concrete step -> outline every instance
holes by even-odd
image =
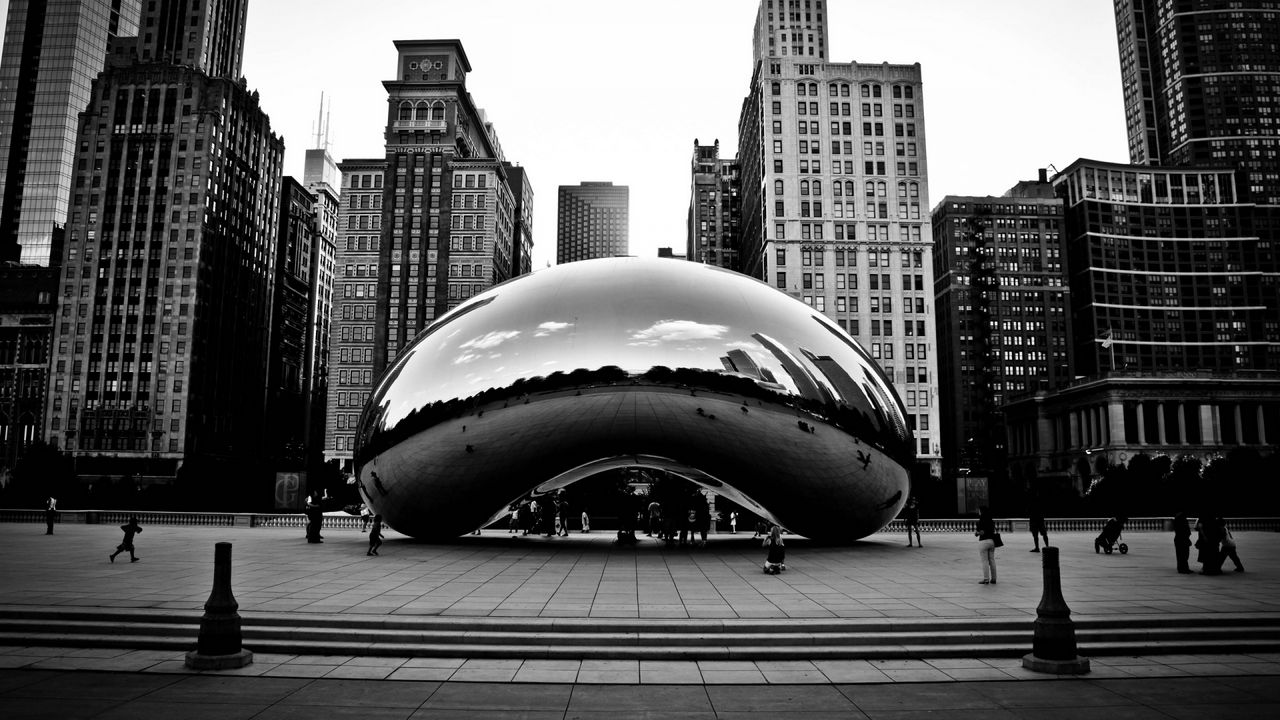
[[[241,617],[244,646],[262,653],[427,657],[601,659],[785,659],[989,657],[1019,656],[1029,651],[1034,634],[1032,618],[997,618],[702,620],[573,619],[318,615],[287,613],[251,613]],[[1076,620],[1076,639],[1082,655],[1100,655],[1280,651],[1280,624],[1274,616],[1260,613],[1169,616],[1120,616]],[[38,608],[0,607],[0,646],[116,647],[189,650],[198,635],[200,615],[196,612],[146,609]]]

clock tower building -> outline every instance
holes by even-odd
[[[328,417],[332,428],[325,458],[350,463],[358,418],[376,378],[415,336],[439,317],[471,297],[519,273],[516,204],[511,182],[525,183],[523,176],[513,179],[492,124],[467,91],[465,78],[472,68],[460,40],[453,39],[395,41],[397,60],[395,79],[383,82],[389,96],[383,158],[344,162],[344,190],[339,226]]]

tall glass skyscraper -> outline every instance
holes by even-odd
[[[1116,0],[1115,6],[1131,163],[1151,165],[1233,165],[1245,173],[1247,193],[1254,202],[1265,205],[1280,205],[1280,101],[1280,4],[1273,2],[1242,3],[1230,0]]]
[[[0,260],[43,266],[55,261],[55,230],[65,224],[71,185],[78,118],[89,102],[91,82],[102,71],[110,43],[118,36],[135,35],[138,25],[140,0],[10,0],[0,70]]]

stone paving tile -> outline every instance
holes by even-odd
[[[303,678],[316,678],[323,677],[339,667],[335,665],[305,664],[286,663],[272,667],[262,673],[263,676],[272,677]]]

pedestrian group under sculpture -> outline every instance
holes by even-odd
[[[546,494],[604,471],[627,467],[662,469],[708,488],[798,534],[826,541],[847,542],[876,532],[894,518],[906,500],[914,450],[901,402],[877,364],[838,325],[802,302],[748,276],[700,264],[660,259],[613,258],[569,263],[503,283],[463,303],[427,328],[402,352],[375,385],[357,432],[356,471],[372,508],[396,531],[429,540],[455,537],[500,518],[516,499]]]

